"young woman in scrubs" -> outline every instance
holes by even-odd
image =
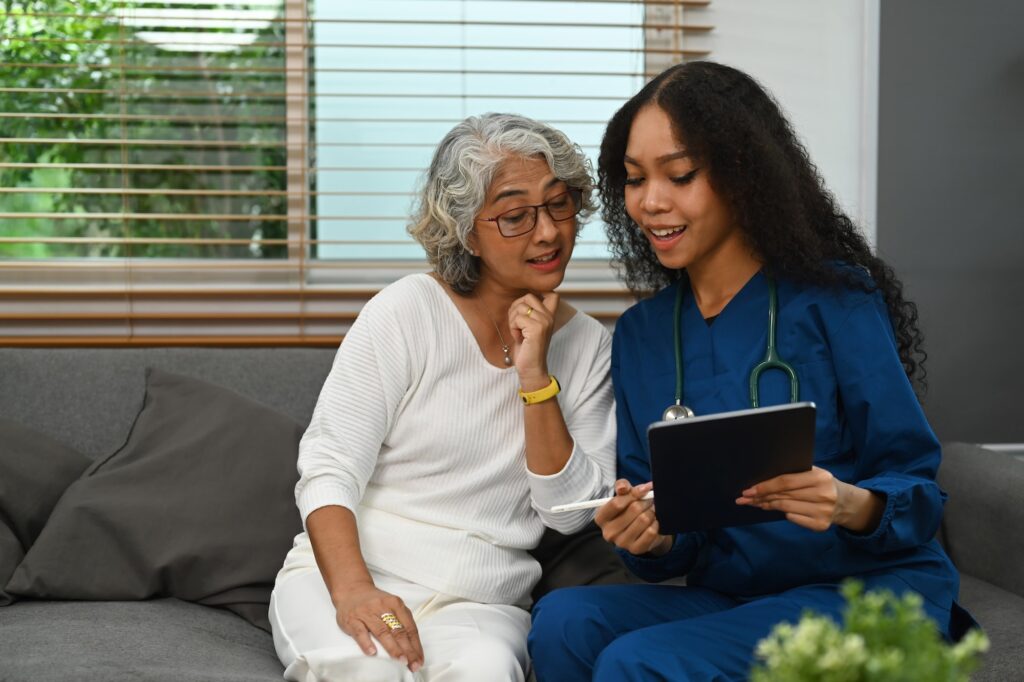
[[[941,450],[915,393],[923,356],[915,306],[903,298],[901,284],[890,267],[878,258],[827,189],[776,102],[752,78],[735,69],[704,61],[674,66],[650,82],[611,119],[600,151],[599,184],[612,252],[633,292],[656,292],[624,313],[614,333],[612,364],[618,423],[618,477],[615,497],[598,511],[595,519],[635,573],[651,583],[686,576],[687,586],[638,584],[562,589],[542,599],[534,609],[529,649],[540,681],[743,680],[749,676],[757,643],[780,621],[796,622],[806,608],[841,619],[840,581],[855,576],[869,589],[918,592],[941,633],[954,638],[970,619],[956,604],[959,576],[935,538],[945,496],[935,482]],[[660,533],[651,501],[641,499],[652,488],[646,430],[676,398],[674,319],[679,294],[684,378],[682,402],[700,416],[751,407],[750,372],[765,357],[771,282],[777,291],[777,350],[797,373],[800,400],[816,403],[815,461],[811,471],[765,480],[740,493],[735,503],[784,512],[786,520],[675,535]],[[791,381],[783,371],[768,371],[758,380],[761,407],[791,402]]]

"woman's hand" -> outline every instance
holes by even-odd
[[[551,292],[542,295],[528,294],[514,301],[508,311],[509,326],[513,334],[514,364],[519,375],[522,388],[527,391],[538,390],[547,386],[550,382],[547,364],[547,353],[555,325],[555,316],[559,302],[559,294]]]
[[[364,653],[369,656],[376,655],[376,648],[370,635],[376,638],[391,657],[407,665],[410,671],[415,672],[419,670],[424,661],[423,651],[415,622],[411,613],[399,597],[378,589],[373,582],[346,585],[345,593],[333,599],[337,614],[337,622],[340,628],[357,642]],[[391,613],[402,625],[401,629],[393,630],[381,619],[381,615]]]
[[[884,508],[884,498],[878,494],[838,480],[827,470],[813,466],[810,471],[779,476],[757,484],[743,491],[742,496],[736,499],[737,504],[784,512],[788,521],[821,533],[835,524],[856,532],[870,532],[876,528]]]
[[[636,555],[651,554],[662,556],[672,547],[673,536],[660,534],[653,506],[653,501],[641,499],[654,487],[650,482],[633,487],[624,479],[619,479],[615,484],[616,496],[600,508],[595,515],[595,521],[601,528],[604,539],[618,547]]]

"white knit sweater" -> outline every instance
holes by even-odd
[[[615,472],[615,432],[614,403],[609,374],[611,337],[598,322],[579,312],[552,336],[547,365],[563,388],[557,398],[575,446],[570,459],[560,473],[542,477],[526,470],[524,406],[517,396],[518,377],[514,368],[500,369],[487,362],[463,317],[443,287],[426,273],[408,276],[389,286],[367,303],[340,347],[299,450],[296,498],[303,519],[320,506],[341,505],[356,513],[363,556],[368,565],[444,593],[484,603],[526,604],[541,569],[527,551],[538,544],[545,525],[568,534],[590,521],[593,511],[553,514],[547,511],[553,505],[610,494]]]

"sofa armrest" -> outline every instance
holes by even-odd
[[[1024,597],[1024,514],[1024,462],[1010,454],[988,450],[976,445],[950,442],[943,447],[943,459],[938,476],[939,485],[949,494],[943,521],[943,539],[947,551],[960,571],[981,579]]]

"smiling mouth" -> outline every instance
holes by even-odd
[[[530,259],[526,262],[537,264],[542,264],[550,262],[556,258],[559,254],[559,250],[556,250],[549,253],[535,258]]]
[[[687,225],[682,225],[680,226],[661,228],[648,228],[648,230],[653,237],[658,240],[667,240],[673,238],[683,232],[687,229]]]

